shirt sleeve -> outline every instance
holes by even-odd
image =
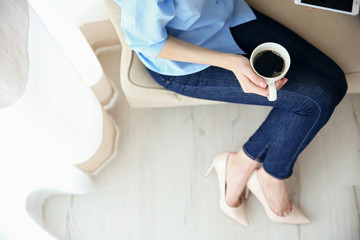
[[[131,49],[148,57],[156,57],[164,46],[168,35],[167,33],[166,26],[170,20],[174,18],[175,14],[175,9],[173,0],[115,0],[116,3],[121,6],[121,26],[125,36],[125,40]]]

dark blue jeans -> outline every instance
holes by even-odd
[[[335,108],[344,96],[347,89],[347,84],[342,70],[329,58],[296,34],[280,24],[255,10],[257,19],[253,21],[231,28],[232,34],[239,47],[249,54],[260,44],[266,42],[276,42],[284,46],[289,52],[291,59],[291,66],[287,75],[288,81],[278,92],[278,99],[273,102],[268,101],[266,97],[254,94],[244,93],[238,81],[232,72],[221,68],[211,66],[199,72],[184,76],[165,76],[148,70],[153,78],[164,87],[179,94],[197,98],[244,104],[271,106],[274,107],[266,119],[258,129],[243,146],[245,153],[252,159],[263,163],[264,170],[274,177],[280,179],[284,179],[291,176],[294,164],[298,156],[320,130],[328,121]]]

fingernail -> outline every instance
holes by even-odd
[[[265,83],[267,82],[263,81],[261,83],[260,81],[260,86],[264,88],[268,85]]]

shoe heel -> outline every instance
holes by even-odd
[[[215,163],[213,162],[209,169],[207,171],[204,176],[206,177],[210,174],[213,169],[215,165]]]
[[[246,200],[248,200],[250,193],[250,191],[248,187],[246,185],[245,189],[245,193],[244,198]]]

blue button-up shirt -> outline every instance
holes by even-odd
[[[137,54],[146,67],[156,72],[167,75],[185,75],[200,71],[209,66],[205,65],[174,61],[155,57],[158,55],[165,43],[168,35],[173,36],[193,44],[207,48],[227,53],[244,54],[232,37],[230,30],[231,27],[250,21],[256,18],[251,9],[243,0],[113,0],[122,7],[121,16],[121,26],[124,32],[126,42]]]

